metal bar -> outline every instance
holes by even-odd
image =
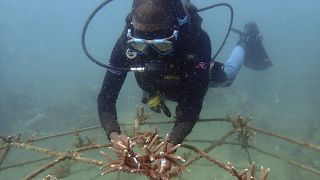
[[[234,129],[231,130],[227,133],[219,140],[215,143],[213,143],[205,149],[204,148],[203,152],[207,153],[216,147],[219,146],[224,143],[227,138],[234,134],[236,130]],[[197,154],[195,157],[188,160],[183,164],[183,166],[187,166],[194,162],[195,161],[201,158],[202,156],[201,154]]]
[[[52,157],[48,157],[44,158],[34,160],[28,161],[27,161],[12,165],[8,166],[7,166],[0,168],[0,171],[8,169],[17,167],[29,164],[35,163],[40,161],[49,160],[47,159],[52,159]]]
[[[49,149],[38,147],[26,144],[20,143],[13,142],[15,143],[10,143],[10,146],[22,149],[26,149],[32,151],[43,153],[53,157],[61,157],[65,155],[66,155],[72,159],[73,160],[80,162],[92,164],[94,164],[99,166],[103,165],[103,162],[101,161],[96,160],[87,158],[85,157],[81,157],[81,155],[76,153],[73,154],[72,157],[69,156],[69,154],[55,151],[53,151]],[[93,146],[93,150],[95,147],[97,146]],[[88,148],[87,150],[89,150]],[[72,153],[71,151],[70,153]]]
[[[231,120],[227,118],[210,118],[206,119],[200,119],[196,122],[231,122]],[[140,125],[146,125],[161,124],[171,124],[175,122],[175,120],[171,120],[167,121],[162,121],[148,122],[144,122]]]
[[[52,167],[58,163],[66,159],[67,157],[67,155],[63,156],[62,156],[55,160],[41,167],[37,170],[28,175],[23,179],[25,180],[30,180],[32,179],[41,173]]]
[[[10,149],[9,143],[8,142],[5,146],[5,147],[2,154],[0,158],[0,166],[1,166],[8,153]]]
[[[316,145],[299,140],[297,140],[281,135],[280,134],[268,131],[267,131],[263,129],[250,126],[246,126],[249,128],[257,132],[258,132],[271,136],[276,137],[280,139],[282,139],[286,141],[300,145],[306,147],[310,148],[316,151],[320,152],[320,146],[318,145]]]
[[[255,150],[259,152],[270,156],[283,161],[287,162],[287,163],[302,169],[316,174],[319,175],[320,175],[320,171],[306,165],[300,164],[299,162],[285,158],[281,157],[266,151],[259,149],[256,147],[249,145],[250,148]]]
[[[22,142],[26,142],[30,141],[34,142],[37,141],[44,140],[56,137],[72,134],[79,133],[79,132],[91,130],[100,128],[102,126],[98,125],[95,125],[97,126],[93,126],[85,128],[78,129],[70,131],[68,131],[64,132],[51,135],[40,137],[29,140],[22,141]]]

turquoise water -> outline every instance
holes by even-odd
[[[86,58],[81,49],[80,39],[82,27],[88,15],[101,1],[95,0],[83,2],[72,0],[43,1],[37,0],[22,1],[14,0],[0,0],[0,9],[0,135],[7,136],[21,131],[24,137],[28,137],[35,131],[40,136],[98,124],[96,105],[96,99],[106,70],[92,63]],[[285,0],[281,1],[260,0],[253,2],[230,2],[235,10],[234,28],[242,28],[246,21],[253,20],[257,22],[264,38],[264,44],[274,65],[268,70],[259,72],[250,70],[244,67],[231,87],[227,88],[209,89],[201,113],[201,118],[234,116],[238,113],[253,116],[252,125],[315,144],[320,144],[320,124],[319,120],[320,92],[319,69],[320,43],[319,2],[315,0],[302,2]],[[94,20],[88,31],[87,39],[89,50],[102,61],[107,62],[112,48],[124,25],[124,17],[130,11],[131,1],[119,0],[104,9]],[[261,148],[288,158],[292,157],[296,160],[320,169],[319,153],[258,134],[253,141]],[[258,164],[271,168],[270,179],[320,179],[316,175],[296,168],[283,162],[252,151],[253,160]],[[121,122],[131,121],[134,114],[136,105],[141,105],[140,100],[142,94],[131,73],[127,78],[118,100],[118,115]],[[201,14],[204,19],[203,25],[212,38],[215,51],[221,42],[228,22],[228,11],[224,9],[206,11]],[[202,160],[194,164],[181,178],[186,179],[234,179],[206,161]],[[210,155],[224,162],[230,161],[240,167],[245,167],[249,164],[244,152],[240,147],[226,145],[211,151]],[[228,125],[212,123],[203,124],[199,123],[188,138],[212,140],[223,136],[229,129]],[[20,179],[47,162],[43,161],[38,163],[0,172],[0,179]],[[71,167],[72,174],[64,179],[91,179],[99,174],[99,169],[77,163]],[[35,159],[44,156],[34,153],[12,149],[1,166],[5,166],[24,161],[31,157]],[[66,151],[73,139],[71,135],[65,137],[37,143],[34,145]],[[238,38],[232,33],[224,49],[216,60],[223,62],[227,59]],[[98,138],[100,143],[107,143],[102,129],[83,133]],[[130,178],[141,179],[141,177],[115,173],[111,176],[98,177],[98,179]],[[219,1],[194,1],[199,8]],[[159,126],[163,135],[171,130],[171,125]],[[153,115],[154,120],[168,120],[162,115]],[[92,157],[101,158],[96,153],[92,152]],[[171,102],[170,107],[174,110],[175,104]],[[205,148],[206,144],[194,144]]]

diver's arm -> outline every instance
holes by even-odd
[[[116,101],[127,74],[125,71],[121,71],[107,70],[102,86],[100,93],[97,100],[98,111],[101,125],[106,132],[109,139],[110,133],[114,132],[121,133],[117,118]],[[117,67],[127,67],[125,62],[126,58],[124,54],[125,36],[123,33],[122,35],[118,40],[112,51],[110,62],[110,65]]]
[[[117,119],[116,101],[121,88],[126,76],[126,72],[120,75],[116,75],[108,71],[107,72],[99,95],[97,101],[99,117],[100,119],[101,125],[106,132],[108,137],[111,132],[118,132],[120,135],[120,128]]]
[[[233,51],[231,55],[227,61],[224,64],[219,62],[213,62],[212,66],[210,70],[210,81],[209,86],[212,87],[223,87],[230,86],[240,70],[244,62],[244,55],[245,57],[244,49],[240,46],[236,46]]]
[[[196,63],[191,68],[187,70],[187,75],[183,81],[184,83],[185,89],[178,101],[178,105],[176,111],[176,121],[171,133],[169,137],[170,141],[174,144],[182,143],[185,137],[191,132],[199,117],[202,107],[203,100],[208,88],[209,78],[208,74],[209,72],[209,66],[211,58],[211,44],[209,36],[206,32],[202,31],[200,35],[198,41],[202,43],[196,43]]]
[[[192,70],[184,80],[186,84],[186,89],[182,93],[183,95],[179,98],[178,105],[176,109],[176,121],[171,133],[169,137],[171,144],[177,144],[182,143],[185,137],[191,132],[199,117],[202,107],[203,100],[205,95],[207,91],[209,80],[208,74],[209,72],[209,68],[210,56],[206,56],[206,59],[203,55],[203,59],[204,64],[207,64],[207,68],[203,67],[201,68],[198,66]],[[209,51],[206,53],[209,55]]]
[[[209,78],[208,77],[208,69],[204,69],[198,68],[194,69],[193,67],[193,71],[188,73],[188,74],[184,80],[185,85],[185,89],[182,93],[181,91],[181,95],[178,99],[178,105],[176,108],[176,120],[169,137],[170,142],[173,144],[177,144],[182,143],[185,137],[191,132],[199,117],[202,107],[203,100],[207,90]],[[210,57],[209,55],[207,63],[209,63]]]
[[[174,126],[170,134],[169,139],[172,144],[177,144],[182,143],[185,137],[191,132],[199,117],[200,112],[202,107],[203,97],[195,96],[190,96],[182,99],[178,104],[176,111],[176,121]]]

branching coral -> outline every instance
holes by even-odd
[[[234,167],[229,161],[227,167],[231,170],[231,174],[236,177],[239,179],[237,180],[258,180],[258,179],[255,174],[255,167],[254,163],[251,164],[250,169],[250,174],[248,177],[248,173],[249,169],[245,169],[241,171],[239,171],[236,169]],[[269,168],[265,169],[262,165],[261,167],[261,176],[260,180],[266,180],[268,175],[270,171],[270,169]]]
[[[249,123],[251,119],[251,117],[242,117],[241,115],[237,115],[237,117],[233,120],[231,120],[233,129],[236,129],[237,141],[241,146],[242,148],[246,148],[248,147],[250,142],[253,142],[252,138],[255,133],[252,129],[248,128]]]
[[[169,141],[167,135],[165,139],[160,138],[157,133],[157,129],[151,132],[141,132],[139,127],[143,122],[149,118],[149,115],[145,115],[143,108],[137,108],[137,115],[134,121],[133,133],[134,137],[130,138],[128,137],[123,141],[113,142],[113,144],[117,144],[117,146],[109,147],[116,155],[116,160],[106,153],[101,150],[100,154],[108,159],[109,163],[104,163],[102,167],[102,175],[117,171],[140,174],[145,176],[152,180],[156,179],[159,180],[167,180],[182,173],[186,169],[186,165],[179,162],[186,161],[179,156],[174,154],[181,145],[179,144],[169,149],[167,146]],[[195,147],[188,145],[184,145],[183,147],[191,149],[197,152],[201,156],[205,157],[206,159],[224,169],[240,180],[255,180],[257,179],[254,174],[254,164],[251,165],[250,172],[250,176],[247,175],[248,169],[240,171],[234,168],[232,164],[224,164],[210,157],[206,153]],[[251,118],[244,118],[239,115],[236,119],[231,121],[233,126],[237,133],[238,141],[245,146],[247,145],[254,132],[246,127],[250,119]],[[265,180],[270,170],[261,168],[261,180]],[[166,162],[170,162],[170,166],[166,166]],[[136,146],[139,149],[135,149]]]
[[[134,137],[133,139],[127,138],[126,142],[120,144],[121,148],[117,148],[111,147],[110,148],[117,156],[117,160],[113,160],[107,153],[101,151],[100,153],[110,161],[102,166],[103,171],[101,175],[120,170],[125,172],[142,174],[150,179],[170,179],[172,176],[177,174],[176,172],[183,168],[179,166],[179,161],[185,161],[181,157],[174,154],[174,153],[180,146],[179,144],[168,150],[167,148],[168,140],[168,136],[163,140],[157,135],[153,132],[154,133],[143,133],[139,134],[139,138]],[[133,148],[138,144],[134,140],[139,140],[140,146],[140,150],[144,153],[136,153]],[[169,169],[165,169],[165,164],[167,160],[172,163],[171,167]],[[142,143],[141,139],[145,140],[143,144]]]

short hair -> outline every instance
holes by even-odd
[[[146,31],[149,32],[165,30],[172,29],[174,25],[175,25],[177,20],[175,14],[170,6],[171,5],[170,0],[134,0],[132,8],[132,21],[133,27],[142,31]]]

